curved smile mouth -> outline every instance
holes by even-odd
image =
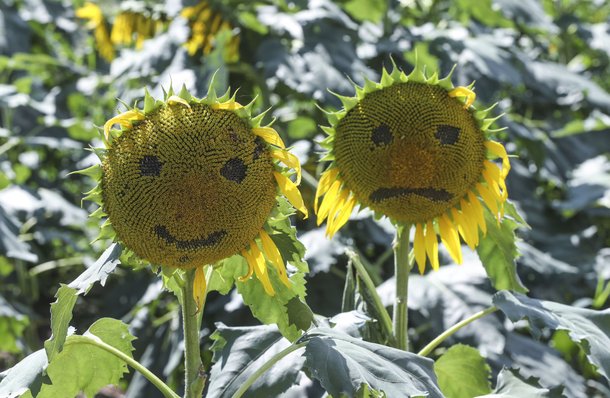
[[[374,203],[380,202],[386,200],[408,195],[415,195],[426,198],[433,201],[450,201],[454,196],[449,192],[443,189],[427,188],[403,188],[395,187],[393,188],[380,188],[371,193],[369,197],[369,200]]]
[[[154,232],[159,238],[164,240],[168,244],[174,244],[178,250],[195,250],[216,245],[228,234],[225,230],[219,230],[211,233],[205,237],[198,238],[187,240],[176,239],[168,230],[164,225],[156,225],[154,228]]]

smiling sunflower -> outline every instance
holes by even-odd
[[[278,212],[278,195],[282,195],[298,210],[306,216],[307,211],[297,187],[301,174],[299,160],[288,151],[277,132],[269,126],[261,126],[262,115],[251,117],[251,104],[243,106],[227,93],[219,98],[212,88],[204,99],[193,98],[184,88],[177,96],[170,90],[164,101],[156,100],[146,93],[143,109],[134,108],[108,120],[104,127],[105,149],[100,152],[101,161],[99,183],[87,198],[100,203],[96,216],[107,216],[106,230],[111,226],[111,233],[101,232],[106,236],[114,236],[138,257],[156,265],[184,269],[196,268],[196,282],[204,284],[203,266],[212,265],[234,255],[240,255],[247,261],[248,271],[238,280],[246,282],[254,273],[270,297],[275,294],[267,263],[274,268],[283,284],[290,288],[291,284],[286,271],[285,262],[275,242],[284,239],[285,231],[276,230],[269,221],[271,215]],[[296,173],[296,184],[288,177]],[[112,129],[117,123],[122,129]]]
[[[503,215],[503,205],[507,198],[505,179],[510,168],[507,152],[500,143],[488,139],[489,127],[498,118],[485,118],[493,107],[479,111],[472,106],[475,96],[472,87],[453,87],[450,74],[441,80],[436,73],[427,77],[421,63],[416,63],[413,73],[407,75],[395,66],[390,74],[384,68],[380,84],[367,80],[363,88],[356,86],[356,97],[339,97],[345,109],[327,114],[331,126],[322,128],[329,135],[320,144],[328,151],[323,159],[331,163],[322,175],[315,197],[315,210],[320,224],[327,219],[327,234],[331,237],[346,223],[356,204],[372,209],[378,216],[385,215],[398,225],[415,225],[414,251],[419,270],[423,274],[428,258],[433,269],[438,269],[438,235],[457,264],[462,262],[460,237],[473,249],[479,244],[479,232],[486,233],[484,204],[499,222]],[[495,158],[501,158],[501,167],[490,160]]]

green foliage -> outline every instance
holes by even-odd
[[[51,325],[52,335],[50,339],[45,342],[44,347],[49,362],[52,362],[56,356],[62,351],[68,332],[68,328],[73,315],[72,312],[77,299],[77,295],[75,290],[65,285],[61,285],[56,295],[57,301],[51,304]]]
[[[457,344],[450,347],[434,364],[434,371],[437,376],[439,385],[444,395],[448,398],[466,398],[478,396],[491,392],[489,379],[491,375],[491,369],[479,352],[474,348],[461,344]]]
[[[366,384],[372,389],[383,392],[390,397],[415,397],[419,396],[438,397],[444,397],[437,385],[436,377],[432,368],[432,361],[414,354],[385,346],[366,342],[331,329],[321,328],[310,331],[307,335],[307,344],[304,355],[306,359],[305,365],[312,376],[318,380],[329,394],[336,396],[343,394],[354,397],[360,389],[362,384]]]
[[[528,380],[524,380],[519,376],[518,371],[510,369],[502,369],[497,378],[497,384],[493,393],[478,397],[481,398],[520,398],[524,397],[539,398],[550,398],[551,396],[549,390],[540,386],[537,380],[530,378]]]
[[[487,234],[481,238],[480,244],[477,248],[477,252],[495,288],[499,290],[506,289],[523,293],[528,291],[519,278],[516,267],[516,259],[519,255],[516,243],[517,241],[515,230],[524,224],[521,220],[512,218],[505,218],[499,223],[489,210],[485,209],[484,215],[487,226]],[[506,203],[507,213],[511,216],[517,212],[510,203]]]

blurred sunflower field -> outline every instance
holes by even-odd
[[[0,0],[0,398],[17,397],[503,397],[610,397],[610,3],[605,0],[373,0],[165,1]]]

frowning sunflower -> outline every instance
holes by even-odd
[[[251,117],[251,104],[242,106],[228,93],[219,98],[212,88],[204,99],[193,98],[184,88],[177,96],[169,91],[164,101],[154,100],[147,92],[143,109],[134,108],[108,120],[104,127],[105,149],[99,152],[102,162],[98,168],[99,185],[87,196],[101,205],[95,215],[107,217],[108,221],[102,235],[113,236],[140,258],[156,265],[185,269],[197,268],[196,283],[205,283],[202,266],[215,264],[228,257],[240,254],[248,263],[248,272],[239,279],[245,281],[255,274],[269,296],[276,293],[269,274],[268,264],[276,270],[280,280],[289,288],[291,283],[286,271],[285,262],[275,242],[285,239],[286,231],[276,230],[268,220],[278,209],[278,195],[284,195],[294,207],[307,216],[307,211],[297,188],[300,178],[300,165],[297,158],[287,150],[278,133],[269,126],[261,126],[262,115]],[[288,177],[296,173],[296,184]]]
[[[328,135],[321,145],[328,150],[324,159],[331,163],[322,176],[315,196],[315,208],[319,224],[327,219],[327,234],[332,237],[347,221],[356,204],[371,208],[378,216],[385,215],[397,224],[415,225],[414,252],[419,269],[423,274],[428,258],[433,269],[439,268],[437,235],[441,238],[456,263],[462,263],[460,237],[473,249],[479,244],[479,231],[486,234],[485,206],[499,221],[503,215],[503,205],[507,198],[505,179],[510,168],[507,153],[501,144],[488,138],[489,127],[498,118],[486,118],[491,109],[477,110],[472,106],[475,96],[472,87],[453,87],[450,74],[441,80],[436,73],[426,77],[422,63],[417,63],[412,73],[407,75],[395,66],[391,73],[383,70],[381,82],[377,83],[367,80],[363,88],[356,86],[356,97],[338,96],[345,108],[327,115],[331,127],[322,127]],[[501,158],[501,167],[491,160]]]

